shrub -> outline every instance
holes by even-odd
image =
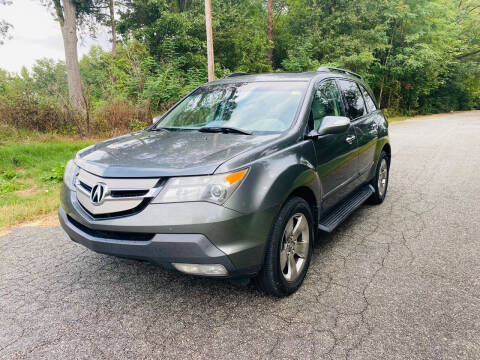
[[[96,134],[109,137],[115,136],[129,132],[139,130],[145,128],[151,121],[152,117],[148,103],[138,104],[134,104],[127,100],[119,99],[100,106],[93,112],[92,131]]]
[[[20,92],[18,93],[14,92],[0,97],[0,105],[1,123],[9,125],[17,129],[25,129],[43,132],[57,132],[62,133],[81,132],[83,125],[78,115],[68,106],[55,99],[36,95],[32,96],[25,96]]]
[[[143,121],[137,120],[132,120],[131,122],[130,120],[129,126],[130,130],[135,131],[139,131],[146,128],[147,127],[147,123]]]
[[[16,178],[9,180],[4,179],[0,177],[0,195],[12,192],[24,188],[24,185],[16,180]]]
[[[42,182],[49,183],[60,183],[62,182],[66,164],[62,163],[57,163],[51,170],[51,171],[41,176],[40,179]]]
[[[9,170],[4,170],[0,172],[0,195],[6,193],[11,192],[22,189],[25,186],[17,180],[17,174],[15,171]]]

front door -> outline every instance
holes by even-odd
[[[324,210],[330,208],[350,193],[353,189],[353,184],[358,174],[357,169],[357,141],[354,127],[352,125],[346,132],[339,134],[332,134],[321,136],[314,140],[315,149],[317,161],[317,172],[321,181],[323,194],[322,201]],[[317,86],[312,103],[310,117],[311,128],[318,129],[322,121],[325,116],[345,116],[345,112],[340,97],[340,93],[334,80],[324,80]]]

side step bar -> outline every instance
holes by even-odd
[[[366,185],[362,187],[336,207],[325,216],[320,219],[318,227],[319,230],[330,233],[340,224],[353,212],[363,204],[374,192],[374,188],[370,185]]]

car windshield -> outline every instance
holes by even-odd
[[[179,104],[158,123],[155,128],[172,130],[195,129],[209,130],[209,128],[231,128],[248,132],[281,132],[287,130],[292,123],[308,83],[299,82],[247,82],[204,86],[198,89]]]

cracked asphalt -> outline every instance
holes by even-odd
[[[480,359],[480,111],[433,116],[395,124],[390,127],[393,153],[390,183],[386,201],[380,206],[363,206],[317,247],[305,282],[297,293],[285,299],[266,297],[252,286],[240,287],[223,281],[194,278],[177,274],[143,263],[96,254],[70,241],[60,228],[17,228],[0,239],[0,359],[121,358],[202,359]]]

